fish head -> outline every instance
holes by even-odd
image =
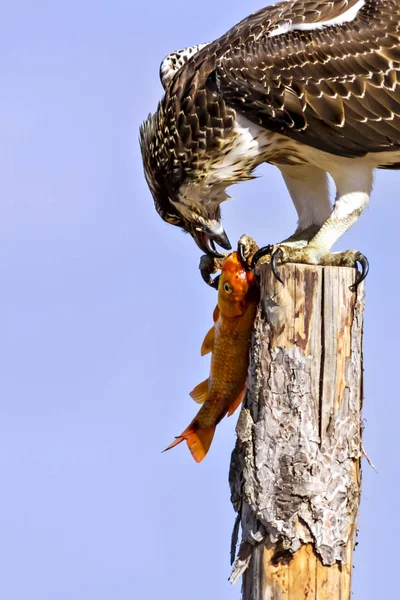
[[[228,317],[234,317],[242,315],[245,311],[248,303],[253,299],[253,292],[256,288],[256,279],[252,271],[246,271],[242,265],[237,252],[234,252],[226,258],[221,268],[221,273],[218,286],[218,305],[221,312]]]

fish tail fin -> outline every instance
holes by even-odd
[[[165,452],[173,448],[178,445],[186,439],[182,436],[177,436],[173,442],[161,452]]]
[[[216,424],[206,428],[201,428],[196,421],[193,421],[184,432],[173,441],[164,451],[169,450],[186,440],[189,449],[194,459],[198,463],[202,461],[208,452],[215,432]]]
[[[212,442],[214,435],[216,426],[214,425],[210,427],[198,429],[189,433],[186,439],[188,447],[195,461],[199,463],[204,459],[207,454]]]

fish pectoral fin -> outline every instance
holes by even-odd
[[[192,398],[196,403],[203,404],[206,400],[208,396],[208,388],[209,380],[207,377],[207,379],[198,384],[190,393],[190,395]]]
[[[228,410],[227,415],[230,416],[231,416],[242,402],[244,398],[245,392],[245,387],[243,390],[232,403],[229,407]]]
[[[206,335],[202,344],[201,349],[201,356],[203,356],[207,354],[213,350],[215,335],[215,330],[214,326],[210,328],[210,329]]]

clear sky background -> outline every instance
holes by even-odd
[[[200,253],[189,236],[159,220],[143,177],[137,137],[139,125],[162,96],[158,70],[161,59],[172,50],[214,39],[243,17],[264,5],[262,0],[147,1],[101,0],[2,0],[0,30],[0,394],[0,597],[5,600],[122,600],[163,598],[169,600],[240,600],[240,587],[228,584],[230,537],[234,519],[227,479],[237,414],[221,423],[207,459],[197,466],[184,445],[164,455],[160,451],[189,423],[197,408],[187,393],[208,374],[208,358],[200,358],[200,344],[211,323],[217,293],[203,285],[197,270]],[[378,469],[377,475],[364,460],[363,492],[359,541],[355,556],[354,597],[361,600],[395,597],[397,586],[397,540],[399,536],[399,425],[398,348],[400,173],[379,172],[371,204],[352,231],[341,240],[337,248],[358,247],[370,258],[365,334],[365,448]],[[244,231],[261,243],[279,241],[295,229],[296,216],[278,171],[267,165],[259,169],[260,179],[230,188],[235,200],[224,207],[225,226],[233,244]]]

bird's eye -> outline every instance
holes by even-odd
[[[167,222],[174,225],[178,225],[180,223],[180,219],[176,217],[171,215],[167,215],[166,218]]]
[[[226,282],[223,287],[224,287],[224,291],[228,294],[232,293],[232,288],[230,284]]]

